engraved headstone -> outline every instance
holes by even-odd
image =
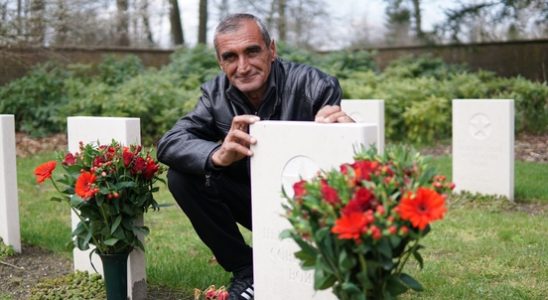
[[[15,131],[14,115],[0,115],[0,237],[6,245],[11,245],[16,252],[21,252],[19,215],[16,164]]]
[[[360,145],[367,147],[375,143],[377,139],[377,129],[374,125],[359,123],[331,124],[320,124],[312,122],[262,121],[252,125],[249,133],[257,139],[257,144],[251,147],[254,154],[251,159],[252,208],[254,275],[255,298],[259,300],[274,299],[300,300],[305,299],[336,299],[331,290],[319,291],[315,292],[313,288],[313,271],[305,271],[301,269],[299,262],[293,255],[299,249],[292,240],[279,238],[280,233],[291,225],[283,216],[282,199],[282,185],[287,193],[292,194],[292,185],[301,178],[308,179],[315,175],[320,169],[327,170],[338,167],[341,163],[353,161],[354,149],[359,149]]]
[[[67,117],[68,147],[71,153],[79,152],[79,142],[88,143],[97,141],[101,144],[109,144],[113,139],[124,145],[135,144],[140,144],[140,122],[139,118],[90,117],[89,117]],[[130,299],[135,300],[146,299],[147,289],[146,285],[145,258],[143,251],[136,249],[130,253],[128,261],[128,295]],[[73,251],[75,270],[94,272],[89,259],[89,254],[91,250],[81,251],[76,248]],[[100,259],[95,253],[92,257],[93,264],[98,271],[102,274],[102,264]],[[72,227],[75,228],[79,221],[76,215],[72,212]]]
[[[453,166],[453,181],[456,185],[456,191],[468,191],[491,195],[501,195],[513,200],[514,196],[514,101],[503,99],[478,100],[472,99],[454,99],[453,104],[452,128],[453,132],[452,144]]]
[[[341,108],[355,121],[361,123],[369,123],[377,125],[377,132],[378,140],[376,144],[379,153],[384,152],[385,138],[385,118],[384,120],[385,111],[384,100],[372,99],[343,99],[341,102]]]

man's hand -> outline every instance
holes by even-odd
[[[326,105],[319,110],[315,117],[315,122],[322,123],[352,123],[355,121],[343,111],[341,110],[340,106],[335,105],[331,106],[332,105]]]
[[[221,167],[228,166],[237,161],[247,156],[252,156],[253,152],[249,149],[251,144],[256,144],[256,139],[250,136],[248,132],[249,125],[261,120],[259,117],[251,115],[240,115],[233,118],[231,127],[220,148],[212,154],[212,162],[214,166]]]

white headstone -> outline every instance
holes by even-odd
[[[315,292],[313,288],[313,271],[303,271],[294,254],[299,248],[291,239],[280,240],[279,236],[282,231],[290,227],[289,222],[283,217],[282,198],[281,190],[283,185],[286,192],[292,193],[292,185],[301,178],[308,179],[315,175],[320,169],[327,170],[334,168],[345,162],[352,162],[355,151],[361,145],[368,146],[376,142],[377,129],[374,125],[355,123],[331,124],[320,124],[312,122],[261,121],[251,125],[250,134],[257,138],[257,144],[251,147],[254,154],[251,158],[252,214],[255,299],[261,300],[274,299],[298,300],[303,299],[336,299],[331,290]]]
[[[109,144],[113,139],[124,145],[135,144],[140,144],[140,118],[93,117],[67,117],[68,147],[71,153],[79,152],[79,142],[87,143],[99,141],[100,144]],[[146,299],[147,289],[146,285],[145,258],[143,251],[136,249],[130,253],[128,261],[128,292],[129,298],[135,300]],[[89,259],[89,254],[91,250],[84,251],[74,248],[73,252],[75,270],[94,272]],[[102,264],[100,259],[95,253],[92,257],[93,264],[98,271],[102,274]],[[74,230],[79,221],[76,215],[72,212],[72,226]]]
[[[15,130],[14,115],[0,115],[0,236],[6,245],[11,245],[16,252],[21,252],[20,232],[17,182],[16,163]]]
[[[357,122],[362,123],[369,123],[377,125],[377,131],[378,141],[375,143],[379,153],[384,152],[385,138],[385,117],[384,119],[385,111],[384,100],[372,99],[343,99],[341,102],[341,107],[343,111]]]
[[[483,194],[507,196],[512,202],[514,198],[514,101],[493,99],[487,100],[463,99],[454,99],[453,103],[452,128],[453,181],[456,186],[455,190],[475,192]]]

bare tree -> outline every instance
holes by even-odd
[[[149,20],[148,7],[148,0],[141,0],[140,13],[141,18],[143,25],[143,29],[145,33],[147,42],[148,42],[148,45],[154,45],[153,35],[152,32]]]
[[[174,45],[184,45],[185,41],[184,38],[184,34],[182,26],[181,16],[179,6],[177,0],[169,0],[170,6],[169,11],[171,30],[171,35],[172,41]]]
[[[445,10],[446,19],[442,24],[438,24],[435,29],[438,36],[441,39],[449,38],[452,42],[471,41],[484,41],[505,39],[513,37],[527,38],[530,37],[548,37],[548,2],[544,0],[499,0],[497,1],[478,1],[470,3],[462,3],[458,8]]]
[[[116,0],[117,10],[117,26],[116,26],[119,36],[117,44],[119,46],[129,46],[130,42],[129,37],[129,30],[128,9],[129,5],[128,4],[128,0]]]
[[[46,29],[45,14],[46,6],[44,0],[31,0],[30,5],[30,18],[29,22],[30,30],[30,39],[32,43],[40,45],[44,45],[45,39],[45,27]]]
[[[199,3],[199,17],[198,38],[198,44],[206,44],[207,42],[207,34],[208,8],[208,1],[206,0],[200,0]]]

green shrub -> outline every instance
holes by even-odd
[[[63,129],[56,116],[58,109],[66,100],[64,96],[64,80],[70,75],[65,69],[52,63],[46,63],[33,68],[28,75],[11,82],[0,89],[0,113],[5,114],[15,114],[16,130],[25,132],[35,136],[39,136],[55,132],[59,132]]]
[[[454,74],[462,72],[466,70],[466,66],[453,64],[451,65],[447,64],[440,58],[435,58],[429,55],[419,56],[421,57],[411,56],[405,56],[390,62],[383,72],[386,77],[407,78],[428,77],[432,77],[438,79],[445,79]]]
[[[178,80],[174,74],[166,72],[146,72],[131,79],[118,87],[115,92],[111,94],[107,101],[102,102],[102,110],[100,115],[108,116],[129,117],[139,117],[141,122],[141,131],[144,143],[155,143],[175,122],[192,108],[200,94],[198,90],[186,90],[177,84]]]
[[[2,238],[0,236],[0,260],[6,257],[15,255],[15,251],[11,245],[9,246],[5,244],[4,243]]]
[[[137,56],[133,55],[129,55],[121,57],[116,57],[111,55],[107,55],[104,59],[98,66],[98,77],[100,81],[108,85],[113,86],[120,84],[144,71],[144,66],[141,61]]]
[[[188,90],[193,90],[198,88],[203,83],[219,74],[220,70],[213,49],[201,45],[199,45],[193,48],[181,48],[171,55],[171,63],[162,70],[175,74],[180,82],[181,87]]]
[[[429,143],[441,138],[445,138],[451,135],[451,115],[446,112],[451,112],[451,104],[449,100],[450,99],[433,96],[429,96],[425,101],[415,101],[408,107],[403,114],[404,123],[406,128],[406,136],[408,140],[418,143]]]

